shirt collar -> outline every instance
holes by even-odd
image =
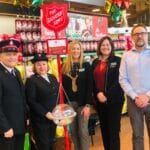
[[[43,75],[39,75],[42,77],[49,82],[50,82],[47,74]]]
[[[132,50],[132,51],[139,52],[150,50],[150,45],[149,45],[145,48],[143,49],[145,50],[139,51],[134,48]]]
[[[14,68],[7,67],[3,62],[1,62],[2,66],[11,73],[11,72]]]

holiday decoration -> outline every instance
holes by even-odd
[[[127,18],[126,10],[123,10],[122,12],[121,21],[121,25],[124,27],[128,27],[128,23]]]
[[[114,3],[118,5],[118,7],[122,7],[123,8],[128,9],[131,3],[131,0],[113,0],[113,4]]]
[[[122,20],[122,24],[123,26],[127,26],[128,22],[127,24],[126,12],[126,8],[127,10],[131,4],[131,0],[106,0],[105,8],[106,12],[110,14],[112,18],[113,21],[116,22],[120,21],[120,19]]]
[[[111,9],[112,4],[112,0],[107,0],[105,5],[105,9],[107,13],[109,13]]]
[[[111,12],[112,20],[116,22],[118,22],[119,21],[122,14],[122,13],[119,7],[115,4],[113,4],[111,8]]]
[[[32,6],[31,5],[31,0],[14,0],[13,3],[13,5],[18,5],[28,7]]]
[[[19,34],[15,34],[11,36],[10,36],[7,34],[3,34],[1,35],[0,36],[0,42],[1,40],[5,40],[14,39],[20,41],[20,35]]]
[[[42,4],[43,2],[43,0],[32,0],[32,6],[38,6]]]

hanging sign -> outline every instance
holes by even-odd
[[[42,22],[45,27],[49,29],[54,31],[55,32],[59,32],[59,31],[64,29],[68,24],[69,20],[67,15],[68,5],[66,4],[61,4],[54,3],[50,4],[43,4],[41,5],[42,13]]]
[[[67,54],[67,44],[68,46],[67,42],[68,43],[66,38],[62,38],[64,39],[53,39],[47,40],[48,48],[48,53],[51,55],[56,55]]]

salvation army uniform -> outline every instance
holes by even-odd
[[[28,102],[30,109],[31,123],[32,129],[36,143],[36,144],[39,149],[40,150],[53,150],[54,137],[55,137],[56,130],[56,126],[52,120],[48,120],[45,115],[48,113],[46,112],[52,112],[53,108],[57,105],[56,104],[58,93],[58,84],[57,80],[54,75],[47,73],[47,74],[46,78],[36,73],[26,80],[26,94]],[[48,61],[48,59],[44,53],[40,54],[36,54],[33,59],[32,62],[35,63],[39,61]]]
[[[0,150],[23,150],[24,141],[25,127],[25,119],[26,107],[24,89],[23,83],[22,83],[19,71],[18,70],[14,68],[13,71],[14,75],[12,75],[10,71],[13,69],[11,68],[10,68],[3,64],[2,60],[1,59],[0,68]],[[7,38],[9,39],[0,41],[0,53],[15,52],[17,53],[20,45],[20,42],[15,39]],[[14,134],[15,135],[11,138],[6,138],[4,137],[4,133],[11,129],[12,127]]]

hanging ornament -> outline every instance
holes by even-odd
[[[20,0],[21,5],[22,5],[29,8],[31,6],[32,0]]]
[[[115,0],[114,4],[115,3],[118,7],[121,7],[123,2],[123,0]]]
[[[119,7],[115,4],[113,4],[111,9],[111,13],[112,19],[113,21],[118,22],[119,21],[122,14],[122,13]]]
[[[14,0],[13,2],[13,6],[14,4],[15,6],[19,4],[19,0]]]
[[[120,19],[121,15],[121,11],[117,13],[115,13],[112,15],[112,19],[114,22],[118,22]]]
[[[38,6],[42,4],[43,2],[43,0],[33,0],[32,2],[32,6]]]
[[[109,13],[111,9],[112,4],[112,0],[107,0],[105,5],[105,9],[107,13]]]
[[[123,8],[128,9],[131,4],[131,0],[113,0],[113,3],[117,5],[119,8]]]
[[[121,26],[124,27],[128,27],[128,23],[127,18],[126,10],[124,10],[126,9],[122,10],[121,22]]]
[[[32,3],[31,0],[27,0],[26,5],[28,6],[26,7],[30,7]]]
[[[124,5],[127,10],[131,4],[131,0],[124,0]]]

